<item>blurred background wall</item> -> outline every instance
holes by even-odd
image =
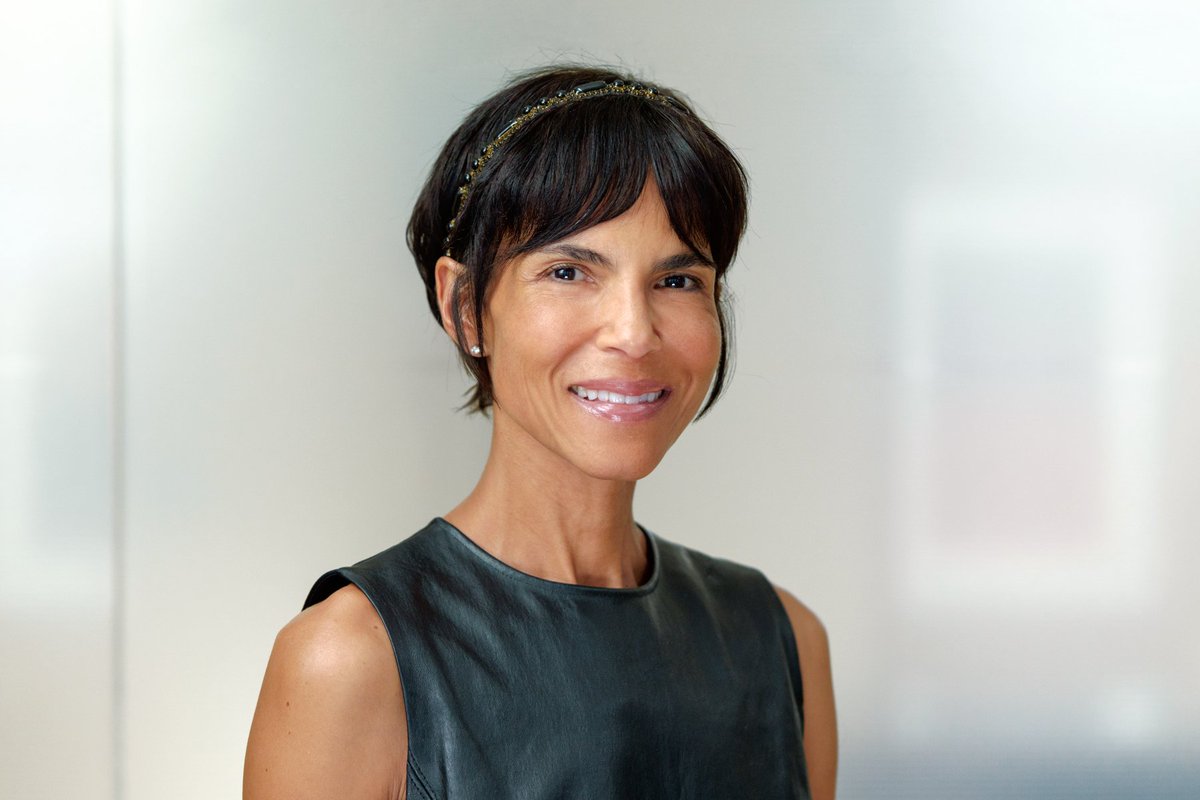
[[[737,301],[739,367],[728,395],[639,489],[638,519],[664,536],[760,567],[815,608],[830,628],[842,725],[842,798],[1193,798],[1200,795],[1200,411],[1200,6],[1190,2],[606,2],[176,2],[5,2],[0,36],[0,797],[128,799],[237,797],[246,735],[271,642],[320,573],[385,548],[453,505],[473,484],[486,452],[487,422],[454,413],[465,384],[426,306],[402,239],[409,207],[438,147],[468,109],[514,71],[565,58],[618,62],[689,94],[745,161],[753,180],[752,228],[731,278]]]

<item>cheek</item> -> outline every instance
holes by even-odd
[[[526,390],[520,387],[556,379],[558,370],[576,344],[583,316],[579,309],[560,302],[526,302],[505,304],[502,313],[489,313],[485,321],[485,335],[489,341],[490,367],[494,388],[498,394],[509,391],[511,401]]]
[[[581,326],[583,316],[578,308],[565,303],[549,301],[525,303],[508,307],[502,317],[497,318],[491,328],[495,352],[499,355],[507,353],[529,359],[542,360],[553,358],[565,349],[565,345],[574,339]]]
[[[687,359],[694,367],[714,372],[719,360],[721,345],[721,331],[720,322],[715,309],[710,313],[690,316],[679,328],[678,334],[681,347]]]

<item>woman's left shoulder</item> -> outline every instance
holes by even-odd
[[[805,651],[806,647],[818,650],[822,649],[828,654],[828,635],[824,624],[814,611],[785,589],[776,585],[772,584],[775,593],[781,602],[787,614],[801,650]]]

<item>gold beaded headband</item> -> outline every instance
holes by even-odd
[[[457,190],[455,212],[447,226],[447,231],[443,244],[447,256],[451,255],[451,242],[457,226],[462,216],[472,188],[487,164],[501,147],[521,128],[530,121],[551,108],[594,97],[612,95],[630,95],[684,108],[672,97],[651,86],[617,80],[608,81],[598,80],[574,87],[540,99],[534,104],[525,106],[520,114],[516,117],[490,142],[483,148]]]

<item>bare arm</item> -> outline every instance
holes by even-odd
[[[812,800],[835,800],[838,750],[836,714],[834,698],[828,637],[824,626],[814,613],[788,592],[775,587],[789,617],[796,640],[803,684],[804,720],[804,748]]]
[[[399,676],[385,627],[366,597],[355,587],[347,586],[300,614],[279,633],[270,658],[250,732],[243,781],[243,800],[312,800],[336,797],[351,800],[394,800],[405,797],[407,729]]]

